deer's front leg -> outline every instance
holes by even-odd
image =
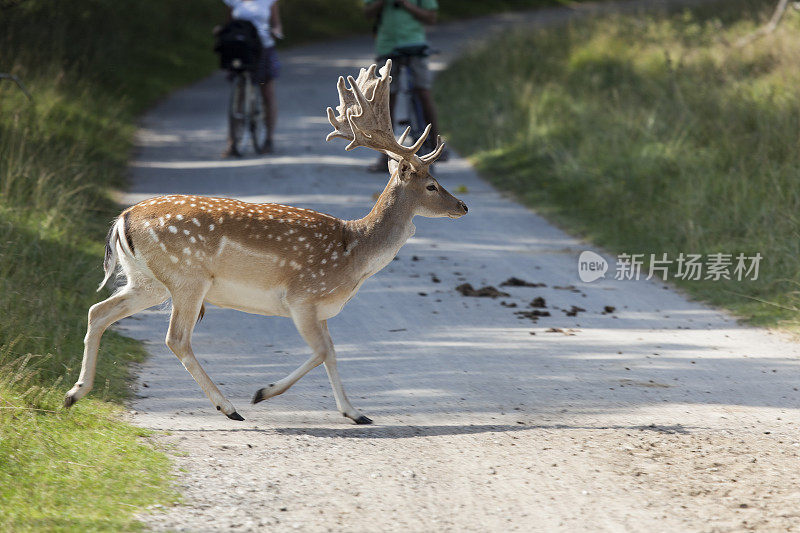
[[[329,352],[323,361],[332,387],[337,407],[342,415],[353,420],[358,424],[371,424],[372,420],[358,412],[351,404],[344,391],[338,372],[335,350],[328,330],[327,321],[322,321],[323,330],[325,338],[329,346]]]
[[[337,405],[342,414],[360,424],[368,424],[373,421],[362,415],[352,406],[343,391],[336,367],[335,352],[327,328],[327,323],[317,319],[316,309],[312,308],[299,310],[292,310],[292,318],[300,334],[312,349],[313,354],[307,361],[286,377],[257,391],[253,399],[254,404],[283,393],[287,390],[303,376],[318,365],[324,362],[332,384]]]

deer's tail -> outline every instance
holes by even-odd
[[[131,239],[127,232],[128,226],[128,213],[126,212],[119,216],[110,228],[105,241],[105,255],[103,265],[105,276],[98,287],[97,291],[99,291],[105,286],[116,270],[118,262],[118,246],[125,254],[133,256],[133,248]]]

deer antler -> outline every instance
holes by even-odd
[[[340,101],[336,109],[338,117],[332,108],[327,108],[328,119],[335,130],[326,137],[327,141],[339,137],[350,141],[345,150],[351,150],[359,145],[383,152],[397,160],[406,159],[416,168],[426,168],[436,160],[441,154],[444,145],[438,137],[435,151],[421,157],[415,155],[430,134],[431,124],[427,126],[423,133],[412,146],[406,148],[403,144],[411,128],[407,128],[397,141],[394,136],[389,106],[391,76],[389,75],[392,63],[389,58],[379,72],[379,77],[374,74],[378,66],[374,64],[367,69],[361,69],[357,79],[347,76],[348,88],[343,77],[339,77],[337,85]]]

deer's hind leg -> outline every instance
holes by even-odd
[[[166,339],[166,344],[192,376],[218,411],[223,413],[232,420],[243,421],[243,417],[239,415],[232,403],[226,399],[204,370],[196,358],[191,345],[191,339],[192,333],[201,311],[204,298],[210,286],[210,282],[198,289],[190,291],[183,289],[172,293],[173,301],[173,307]]]
[[[109,326],[118,321],[148,308],[165,302],[169,295],[165,287],[154,284],[130,283],[107,299],[92,306],[89,311],[88,318],[87,332],[84,341],[84,352],[81,370],[78,380],[70,391],[65,396],[64,404],[67,408],[85,396],[92,389],[93,385],[100,341],[104,332]]]

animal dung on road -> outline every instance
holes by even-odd
[[[534,308],[546,308],[546,302],[544,298],[540,296],[533,299],[529,305]]]
[[[583,308],[574,305],[573,304],[569,310],[563,310],[566,315],[567,316],[571,317],[575,317],[579,312],[583,312],[587,311]]]
[[[501,286],[524,287],[532,287],[536,288],[540,287],[544,287],[548,286],[544,283],[537,283],[529,282],[519,278],[515,277],[511,277],[506,280],[499,285]]]
[[[536,309],[531,311],[518,311],[514,313],[519,319],[528,318],[534,322],[538,322],[539,317],[550,317],[551,315],[549,311],[543,311]]]
[[[511,295],[507,293],[499,290],[492,286],[486,286],[476,289],[469,283],[465,283],[456,287],[456,290],[466,297],[490,297],[488,298],[507,297]]]

